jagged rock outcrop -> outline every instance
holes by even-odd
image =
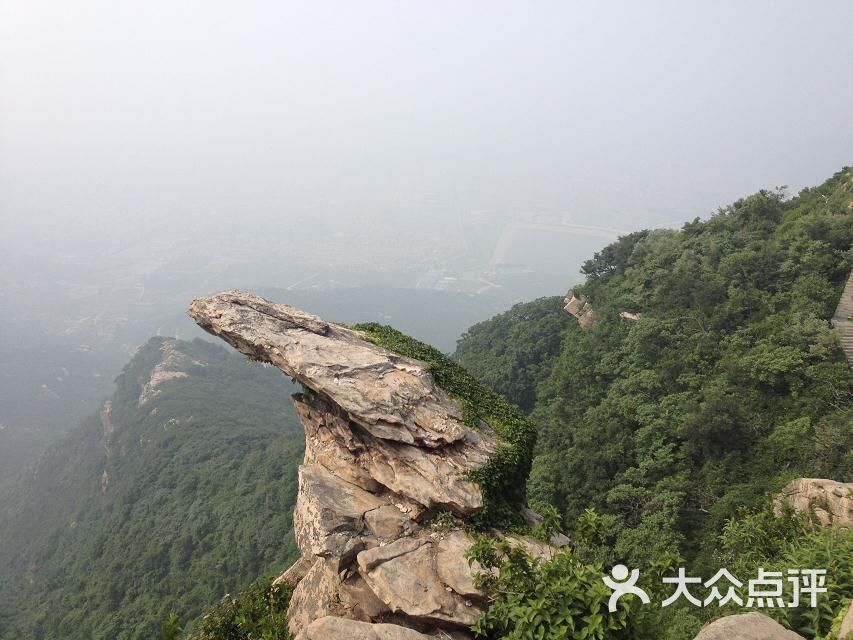
[[[463,519],[484,505],[481,490],[466,474],[485,465],[501,440],[486,423],[475,429],[465,424],[460,405],[437,386],[424,363],[397,355],[366,340],[363,334],[285,305],[275,304],[250,293],[235,291],[193,301],[189,313],[198,324],[250,357],[272,363],[302,384],[306,391],[293,397],[306,437],[305,459],[300,471],[294,526],[302,558],[278,579],[295,586],[288,615],[290,630],[301,640],[336,638],[406,640],[430,636],[471,638],[467,630],[485,606],[485,596],[476,589],[464,552],[474,541],[460,529],[431,527],[427,521],[437,512],[450,512]],[[539,554],[548,546],[518,541]]]
[[[375,624],[356,622],[331,616],[318,619],[306,627],[305,640],[430,640],[435,636],[429,636],[407,628],[396,625],[379,623]],[[444,638],[452,638],[448,634]]]
[[[583,296],[576,296],[574,290],[570,289],[567,293],[564,299],[565,304],[564,309],[571,315],[577,319],[580,326],[585,327],[590,326],[594,320],[594,312],[591,306]]]
[[[704,627],[694,640],[805,640],[802,636],[785,628],[773,619],[764,615],[755,612],[751,613],[732,615],[717,619]]]
[[[140,407],[160,392],[159,386],[167,381],[187,377],[186,370],[192,366],[205,366],[204,364],[186,355],[177,348],[174,340],[165,340],[161,345],[160,350],[162,355],[160,360],[151,371],[150,378],[144,385],[138,401]]]
[[[782,506],[786,501],[796,511],[814,515],[823,526],[831,526],[850,527],[853,523],[853,483],[843,483],[832,480],[811,478],[799,478],[790,482],[774,499],[774,505],[777,515],[781,513]]]

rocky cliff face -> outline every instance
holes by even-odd
[[[252,358],[270,362],[303,385],[305,392],[294,395],[294,404],[305,431],[307,452],[299,473],[299,490],[293,525],[302,558],[279,579],[296,585],[288,614],[290,630],[301,640],[362,638],[407,639],[430,637],[471,638],[467,630],[485,606],[485,596],[476,589],[464,552],[474,541],[458,527],[428,524],[439,513],[446,524],[452,515],[463,519],[483,506],[483,494],[469,474],[482,467],[502,444],[500,436],[486,423],[470,427],[463,418],[461,406],[438,387],[424,362],[399,356],[367,340],[364,334],[285,305],[275,304],[250,293],[235,291],[193,301],[189,313],[198,324]],[[532,541],[518,540],[534,552],[545,552]]]

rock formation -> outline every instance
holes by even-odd
[[[831,526],[850,527],[853,522],[853,483],[843,483],[827,479],[799,478],[790,482],[775,498],[774,504],[777,515],[781,513],[782,506],[786,501],[795,511],[812,514],[823,526]]]
[[[703,628],[694,640],[804,640],[802,636],[792,631],[786,629],[776,621],[760,613],[748,613],[727,616],[716,620]]]
[[[590,326],[594,320],[594,313],[592,307],[583,296],[577,297],[573,289],[569,289],[564,299],[565,304],[564,309],[571,315],[577,319],[580,326],[585,327]]]
[[[486,605],[485,596],[476,589],[464,552],[474,541],[459,528],[430,526],[430,518],[443,511],[463,519],[484,505],[481,490],[466,474],[483,466],[502,441],[486,423],[475,429],[465,424],[460,405],[437,386],[424,363],[397,355],[366,340],[363,334],[286,305],[274,304],[253,294],[235,291],[193,301],[188,314],[205,329],[252,358],[272,363],[304,386],[305,392],[294,396],[295,407],[306,433],[306,452],[300,471],[294,527],[302,558],[278,579],[295,586],[288,615],[291,632],[301,640],[324,638],[378,640],[412,640],[423,637],[471,638],[467,630]],[[538,551],[531,541],[519,541]]]
[[[138,401],[140,407],[161,392],[159,386],[167,381],[187,377],[187,369],[193,365],[204,366],[204,364],[189,357],[178,349],[174,340],[164,340],[160,348],[161,358],[151,371],[150,378],[144,385]]]

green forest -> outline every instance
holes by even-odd
[[[723,561],[749,569],[815,553],[815,564],[839,562],[835,598],[820,620],[790,619],[789,626],[810,638],[827,631],[844,598],[853,596],[853,534],[822,531],[796,520],[783,522],[769,513],[770,497],[794,477],[816,477],[853,482],[853,377],[830,321],[853,262],[853,171],[847,170],[789,200],[780,192],[762,191],[722,209],[706,221],[694,220],[679,230],[642,231],[621,238],[584,263],[585,283],[574,290],[594,308],[595,322],[584,329],[562,309],[562,298],[546,298],[522,305],[470,329],[459,342],[456,358],[476,376],[529,412],[538,427],[537,450],[527,492],[531,504],[556,506],[571,537],[584,541],[585,557],[608,566],[619,561],[634,567],[650,567],[663,558],[682,558],[696,575],[712,575]],[[668,620],[656,620],[652,637],[693,637],[708,610],[674,612]],[[634,320],[619,315],[625,311],[640,316]]]
[[[161,353],[162,337],[143,346],[117,379],[111,414],[114,431],[107,442],[97,413],[52,448],[32,473],[0,498],[0,639],[34,638],[64,640],[102,638],[161,638],[161,623],[173,611],[189,622],[227,593],[240,591],[262,574],[280,572],[297,557],[292,528],[297,468],[302,456],[304,439],[288,398],[293,385],[276,368],[267,368],[205,341],[175,342],[177,349],[197,362],[186,369],[187,377],[162,383],[160,392],[140,407],[139,395]],[[109,486],[101,484],[106,470]]]

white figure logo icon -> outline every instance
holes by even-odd
[[[630,572],[630,579],[629,576],[629,571],[626,566],[620,564],[613,567],[611,571],[612,578],[608,576],[603,576],[603,581],[613,592],[608,603],[608,609],[611,613],[616,611],[618,599],[625,595],[632,594],[638,596],[643,604],[649,604],[650,599],[647,593],[642,589],[636,586],[639,576],[639,570],[635,569]]]

